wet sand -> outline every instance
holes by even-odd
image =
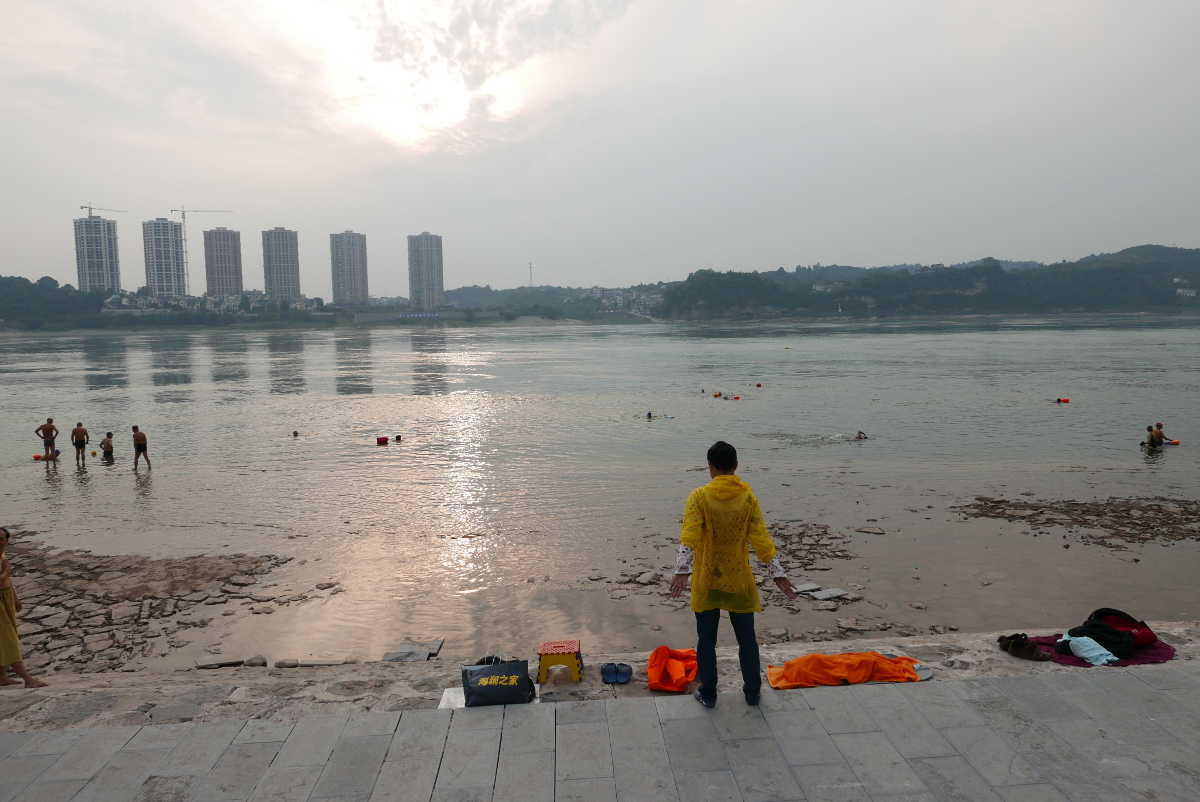
[[[317,557],[223,555],[170,558],[96,555],[85,551],[50,549],[32,533],[16,531],[12,553],[17,588],[26,602],[21,631],[28,665],[48,676],[111,671],[161,673],[223,658],[378,660],[405,638],[445,637],[444,660],[474,660],[488,651],[531,656],[539,641],[578,636],[588,652],[641,653],[664,643],[685,648],[694,642],[694,620],[684,599],[667,596],[677,540],[663,531],[630,535],[634,542],[580,577],[546,568],[517,582],[403,608],[398,601],[381,601],[370,572],[356,573]],[[769,582],[762,582],[764,609],[755,623],[767,644],[1007,630],[1062,630],[1082,622],[1093,609],[1112,605],[1147,620],[1176,621],[1196,619],[1193,581],[1196,554],[1194,502],[1133,499],[1077,504],[1016,494],[890,508],[884,513],[866,495],[849,513],[844,504],[823,522],[782,518],[772,525],[782,560],[795,582],[848,591],[838,600],[788,602]],[[722,627],[719,643],[732,646],[731,632]]]

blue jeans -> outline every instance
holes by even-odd
[[[696,613],[698,642],[697,647],[698,675],[700,682],[699,693],[704,700],[711,702],[716,701],[718,676],[715,650],[721,609],[713,609]],[[748,701],[758,702],[762,686],[759,651],[754,629],[754,613],[730,613],[729,617],[739,646],[739,656],[743,680],[743,691]]]

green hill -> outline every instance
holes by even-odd
[[[1075,262],[1006,270],[1002,262],[989,258],[967,267],[911,272],[874,269],[831,291],[815,291],[808,282],[781,281],[777,271],[761,274],[701,270],[666,291],[659,315],[672,319],[736,319],[791,316],[824,316],[838,313],[861,316],[983,313],[1040,313],[1070,311],[1103,312],[1149,312],[1200,311],[1196,298],[1178,296],[1176,289],[1200,287],[1200,250],[1146,245],[1111,254],[1093,255]],[[795,271],[808,277],[812,271]]]

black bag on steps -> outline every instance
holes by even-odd
[[[461,665],[465,703],[466,707],[511,704],[526,704],[536,698],[536,688],[528,673],[528,663],[524,660],[505,660],[500,654],[482,658],[475,665]]]

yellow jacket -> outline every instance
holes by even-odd
[[[764,524],[760,505],[751,488],[735,475],[718,475],[707,485],[691,492],[685,508],[681,539],[694,553],[691,593],[691,610],[701,612],[716,608],[739,613],[759,612],[762,608],[755,580],[749,561],[749,547],[753,545],[756,555],[765,564],[775,558],[776,547]]]

